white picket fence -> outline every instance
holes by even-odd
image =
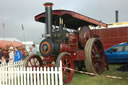
[[[45,68],[47,67],[41,68],[43,67],[31,68],[25,68],[23,62],[19,62],[19,63],[10,64],[0,65],[0,85],[63,85],[62,72],[62,65],[60,61],[60,67],[56,68],[58,67],[54,67],[48,68],[50,67]]]

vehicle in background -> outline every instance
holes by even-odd
[[[8,57],[9,59],[8,52],[8,48],[11,47],[18,47],[18,48],[24,56],[26,55],[25,48],[23,44],[21,42],[15,41],[1,40],[0,41],[0,48],[1,48],[3,52],[3,56],[4,55],[7,62],[8,62]],[[0,59],[0,61],[1,61],[1,60]]]
[[[123,42],[128,42],[128,22],[119,22],[117,23],[109,24],[107,28],[101,27],[93,28],[93,30],[96,36],[97,34],[98,36],[101,40],[103,44],[105,50],[113,46]]]
[[[105,51],[107,57],[108,63],[128,63],[128,42],[124,42],[126,43],[121,43],[114,46],[113,46]]]

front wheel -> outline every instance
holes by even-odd
[[[42,64],[42,60],[39,55],[33,54],[35,55],[28,56],[25,60],[25,67],[33,67],[31,68],[36,67],[41,67],[43,63]]]
[[[74,70],[65,69],[67,68],[74,69],[74,64],[69,53],[65,52],[61,53],[60,53],[56,61],[56,66],[59,67],[60,65],[60,59],[62,62],[63,76],[63,81],[66,83],[70,82],[72,79],[74,74]]]

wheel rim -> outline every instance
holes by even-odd
[[[105,58],[104,60],[105,56],[104,49],[102,43],[99,39],[95,38],[92,38],[88,40],[85,47],[85,56],[86,54],[85,64],[87,71],[92,72],[98,74],[102,73],[103,71],[104,73],[104,66]]]
[[[70,55],[68,55],[70,54],[65,52],[63,53],[62,53],[58,56],[56,64],[57,64],[58,67],[59,65],[60,60],[62,60],[63,74],[63,81],[66,83],[71,81],[74,73],[74,70],[70,70],[66,68],[74,69],[74,64],[72,60]]]
[[[33,67],[31,68],[36,67],[41,67],[42,65],[42,61],[40,57],[41,56],[35,55],[30,56],[27,60],[26,65],[26,67]]]

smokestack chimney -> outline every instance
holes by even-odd
[[[50,34],[51,36],[52,30],[52,8],[53,4],[51,3],[46,3],[44,4],[45,8],[45,16],[46,30],[46,34]]]
[[[115,22],[119,22],[119,18],[118,11],[117,9],[115,12]]]

